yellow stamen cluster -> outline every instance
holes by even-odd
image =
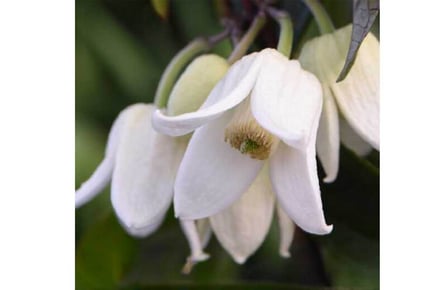
[[[229,143],[234,148],[238,150],[243,154],[248,154],[251,158],[256,159],[263,160],[267,159],[277,146],[279,139],[261,127],[257,122],[253,116],[250,109],[250,102],[247,100],[240,104],[235,112],[233,117],[226,128],[225,133],[225,142]]]

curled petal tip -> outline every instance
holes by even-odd
[[[290,258],[291,256],[290,252],[288,250],[284,249],[283,249],[279,251],[280,256],[284,258]]]
[[[333,229],[333,225],[325,225],[324,227],[319,229],[315,231],[312,231],[312,233],[319,235],[325,235],[331,233]]]
[[[247,259],[247,257],[241,256],[233,256],[233,258],[237,264],[244,264]]]
[[[207,253],[203,252],[195,254],[191,258],[191,260],[196,263],[199,262],[205,261],[209,259],[210,257],[211,256]]]
[[[335,175],[327,175],[327,176],[323,178],[323,182],[326,183],[332,183],[336,180],[337,176]]]

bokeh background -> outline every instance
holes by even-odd
[[[162,227],[152,235],[143,239],[135,239],[126,234],[116,220],[110,203],[109,188],[93,200],[76,211],[76,289],[317,289],[375,289],[379,287],[379,154],[375,151],[362,160],[343,146],[341,153],[340,173],[334,184],[321,184],[327,221],[334,224],[334,231],[328,236],[314,236],[297,229],[291,250],[292,258],[283,260],[278,254],[278,230],[275,221],[264,245],[243,265],[237,265],[213,237],[206,251],[211,254],[211,259],[196,266],[190,276],[183,275],[180,271],[189,253],[188,245],[171,209]],[[160,18],[152,7],[150,0],[76,0],[76,45],[75,49],[76,71],[76,128],[75,132],[76,162],[75,176],[76,188],[91,175],[103,157],[106,139],[112,122],[123,108],[137,102],[152,103],[161,73],[173,56],[195,37],[213,35],[223,30],[220,21],[222,1],[229,4],[235,15],[242,15],[243,1],[201,0],[171,0],[167,19]],[[300,0],[277,1],[277,6],[287,10],[293,18],[295,27],[295,56],[303,41],[319,34],[316,26],[307,9]],[[341,27],[351,22],[352,0],[323,1],[336,26]],[[278,27],[270,20],[256,43],[256,48],[275,45]],[[227,40],[216,47],[213,51],[226,57],[230,52],[230,44]],[[378,19],[372,31],[378,36]],[[320,175],[324,175],[319,165]]]

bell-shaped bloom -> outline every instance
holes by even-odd
[[[205,260],[209,257],[202,249],[206,246],[213,231],[221,244],[238,263],[242,263],[259,248],[268,233],[273,215],[275,202],[267,172],[263,168],[262,172],[239,200],[226,209],[213,216],[195,221],[180,220],[182,228],[190,245],[191,253],[183,270],[184,273],[189,273],[195,263]],[[167,107],[167,114],[174,116],[197,110],[202,104],[213,88],[230,67],[226,60],[216,55],[204,55],[195,59],[187,68],[178,80],[170,96]],[[288,218],[282,220],[279,214],[282,241],[281,245],[283,256],[287,257],[293,234],[295,228],[293,222]]]
[[[317,139],[317,152],[322,165],[326,173],[325,182],[332,182],[336,179],[338,172],[340,138],[342,143],[360,155],[364,155],[369,152],[371,147],[379,150],[379,42],[372,33],[368,34],[361,45],[352,67],[345,79],[337,84],[336,80],[344,64],[351,39],[352,26],[349,25],[334,32],[320,36],[306,42],[302,49],[299,60],[303,68],[315,74],[321,82],[324,96],[324,101]]]
[[[157,229],[163,220],[167,210],[171,204],[173,195],[173,186],[177,169],[186,146],[174,138],[155,132],[151,125],[151,115],[155,109],[154,105],[136,104],[128,107],[122,111],[113,124],[109,136],[104,159],[90,178],[76,191],[76,208],[90,200],[103,190],[106,185],[111,181],[111,201],[116,214],[120,222],[127,232],[135,236],[141,237],[149,235]]]
[[[198,111],[177,116],[167,116],[160,109],[155,112],[153,118],[154,128],[159,132],[173,136],[184,135],[194,131],[178,170],[174,188],[175,193],[174,202],[176,216],[185,220],[195,220],[215,215],[228,208],[244,194],[254,182],[267,160],[269,164],[269,176],[273,190],[279,203],[290,219],[307,232],[318,234],[327,234],[332,230],[332,226],[326,224],[323,212],[316,166],[315,153],[316,134],[322,107],[322,91],[320,83],[314,75],[302,69],[298,61],[289,60],[274,49],[265,49],[260,52],[247,55],[233,65],[222,80],[215,86],[205,102]]]

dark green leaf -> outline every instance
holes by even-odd
[[[353,64],[356,57],[357,52],[363,40],[369,32],[378,14],[379,10],[379,0],[354,0],[353,9],[353,23],[351,41],[344,66],[336,82],[342,81],[346,76],[350,70]]]
[[[76,251],[76,289],[84,290],[89,289],[113,289],[120,285],[123,278],[128,271],[130,266],[136,255],[137,245],[138,241],[128,236],[118,223],[114,215],[110,213],[91,227],[87,231],[79,242]]]

